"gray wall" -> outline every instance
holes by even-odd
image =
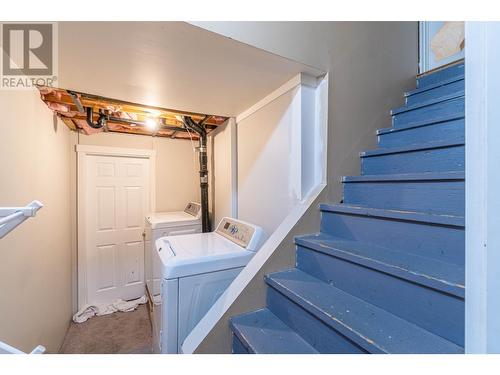
[[[262,279],[265,273],[292,266],[294,262],[293,235],[319,231],[319,218],[318,203],[322,201],[338,202],[342,195],[341,176],[358,174],[360,169],[359,152],[376,146],[375,129],[391,126],[389,110],[403,104],[403,92],[414,87],[414,77],[417,72],[418,22],[297,22],[243,22],[204,22],[197,25],[288,58],[329,71],[328,156],[328,186],[256,276],[198,348],[197,353],[230,353],[231,347],[228,317],[264,306],[266,289]]]

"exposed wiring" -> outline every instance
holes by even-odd
[[[191,132],[187,126],[184,126],[188,133],[190,138],[191,143],[193,150],[193,156],[194,154],[193,161],[193,166],[195,171],[197,170],[196,157],[196,148],[194,144]]]
[[[207,131],[204,123],[206,122],[207,116],[201,121],[197,122],[193,121],[191,117],[184,115],[183,120],[186,130],[193,130],[193,132],[198,134],[199,138],[199,159],[200,167],[199,171],[200,181],[200,190],[202,214],[202,232],[205,233],[210,231],[210,224],[209,205],[208,192],[209,188],[208,179],[207,140]],[[188,133],[192,141],[191,133],[189,131]]]
[[[196,152],[196,148],[193,141],[191,132],[188,127],[185,126],[185,128],[187,131],[189,135],[191,143],[193,150],[193,152]]]

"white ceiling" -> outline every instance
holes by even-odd
[[[60,22],[59,27],[59,82],[57,86],[129,101],[190,111],[231,116],[236,116],[300,72],[318,76],[323,72],[186,23],[178,22]]]

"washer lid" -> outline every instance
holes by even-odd
[[[156,248],[159,253],[162,264],[162,268],[163,278],[168,279],[181,277],[245,266],[252,257],[254,253],[243,248],[220,235],[214,232],[185,235],[162,237],[156,241]]]
[[[189,225],[201,224],[201,219],[183,211],[174,211],[172,212],[154,213],[147,215],[146,219],[152,229],[171,227]]]

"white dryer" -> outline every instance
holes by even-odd
[[[180,235],[202,233],[201,212],[201,208],[200,203],[190,202],[183,211],[177,211],[157,213],[152,213],[146,217],[145,234],[145,252],[144,256],[145,260],[145,268],[146,290],[149,302],[149,307],[153,324],[155,320],[154,315],[158,313],[155,310],[155,301],[160,299],[161,268],[158,263],[154,264],[153,259],[156,250],[155,241],[160,237]]]
[[[159,353],[179,353],[183,342],[186,337],[249,261],[259,248],[264,237],[264,232],[260,227],[241,221],[229,218],[223,218],[214,232],[161,238],[156,241],[157,250],[153,262],[159,264],[162,276],[160,301],[155,307],[157,311],[153,325],[154,352]]]

